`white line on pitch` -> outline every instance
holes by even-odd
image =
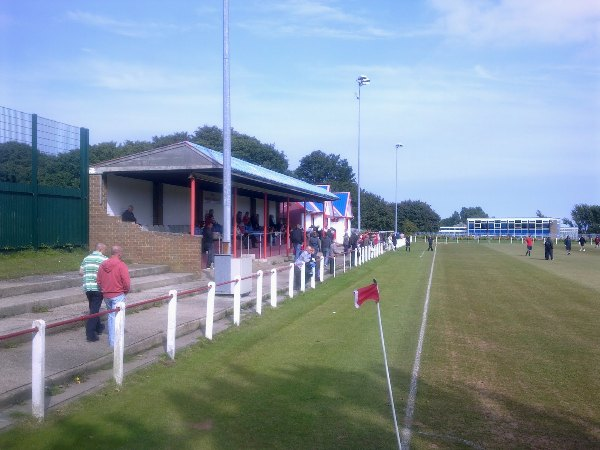
[[[434,252],[430,271],[421,323],[417,348],[412,373],[405,414],[404,427],[402,433],[403,437],[404,449],[410,448],[411,430],[416,398],[417,388],[417,384],[420,366],[420,361],[422,350],[427,321],[428,310],[434,265],[437,251],[437,247],[436,245]]]

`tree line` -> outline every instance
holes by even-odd
[[[305,181],[309,183],[330,185],[333,192],[349,192],[353,200],[353,215],[357,218],[357,198],[358,188],[354,171],[346,159],[334,154],[328,154],[321,150],[316,150],[303,157],[295,170],[290,170],[287,156],[272,143],[266,144],[251,136],[232,130],[231,152],[234,157]],[[205,125],[196,129],[194,133],[182,131],[160,136],[155,136],[149,141],[135,141],[127,140],[122,143],[111,141],[91,145],[89,151],[89,165],[184,141],[189,141],[216,151],[223,151],[223,133],[219,127]],[[453,226],[467,221],[471,217],[490,217],[481,207],[464,207],[443,220],[427,202],[419,200],[404,200],[398,203],[398,230],[407,233],[438,231],[440,226]],[[54,155],[40,153],[38,159],[38,183],[46,185],[79,188],[79,148],[67,152]],[[31,149],[30,145],[14,142],[0,143],[0,182],[31,183]],[[365,229],[380,230],[392,230],[396,228],[394,222],[396,204],[361,188],[361,224]],[[587,233],[600,233],[600,205],[577,204],[571,212],[573,222],[565,218],[565,223],[576,223],[580,231]]]

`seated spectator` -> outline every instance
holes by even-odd
[[[242,219],[243,224],[247,226],[250,224],[250,219],[249,212],[245,212],[245,213]]]
[[[294,286],[296,290],[300,290],[301,274],[302,265],[304,262],[305,268],[305,281],[308,281],[313,274],[316,263],[312,256],[314,249],[308,245],[300,254],[296,259],[294,265]]]
[[[133,212],[134,208],[133,205],[129,205],[128,209],[123,212],[121,217],[123,222],[132,222],[137,223],[136,217],[134,216]]]
[[[214,225],[216,222],[214,218],[214,213],[213,209],[209,209],[208,213],[205,216],[205,220],[204,218],[205,225],[210,224]]]
[[[259,222],[259,216],[258,214],[254,214],[250,220],[251,225],[254,231],[261,231],[261,228]]]

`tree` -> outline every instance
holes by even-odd
[[[571,220],[567,218],[563,218],[562,221],[565,224],[571,227],[573,227],[575,226],[572,220]]]
[[[407,219],[415,224],[418,231],[425,232],[431,232],[439,230],[440,216],[426,203],[421,201],[406,200],[398,204],[398,218],[400,223],[404,223]]]
[[[393,205],[387,202],[381,197],[366,191],[362,191],[361,204],[361,228],[365,230],[392,230],[394,229],[393,225],[394,217]]]
[[[410,220],[409,219],[405,219],[402,223],[400,228],[405,235],[411,235],[417,232],[418,228],[416,224]]]
[[[447,227],[458,225],[461,221],[461,217],[458,211],[454,211],[454,213],[449,217],[440,221],[440,226],[449,226]]]
[[[316,150],[302,158],[298,167],[294,172],[295,176],[310,183],[317,184],[326,184],[331,185],[332,191],[344,192],[351,191],[355,183],[355,176],[353,171],[347,160],[340,157],[340,155],[330,154],[326,154],[320,150]]]
[[[460,216],[461,222],[466,223],[468,218],[488,218],[488,214],[485,213],[481,207],[477,206],[478,207],[462,207],[460,212]]]
[[[600,205],[576,204],[571,212],[571,215],[580,232],[585,233],[600,233]]]
[[[546,217],[540,210],[536,210],[536,217],[540,218],[544,218]]]
[[[31,183],[32,161],[32,148],[30,145],[21,143],[14,141],[10,141],[5,143],[0,144],[0,182],[20,183],[27,184]]]

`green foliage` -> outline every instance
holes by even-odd
[[[330,185],[333,192],[346,192],[351,190],[355,185],[355,176],[353,171],[347,160],[340,157],[340,155],[330,154],[326,154],[320,150],[316,150],[301,159],[298,167],[294,172],[296,177],[313,184],[323,184]]]
[[[571,215],[580,232],[585,233],[600,233],[600,205],[576,204],[571,212]]]
[[[387,202],[381,197],[363,190],[361,200],[361,228],[367,230],[393,230],[394,212],[394,205]]]
[[[31,182],[32,162],[32,146],[12,141],[4,143],[0,144],[0,182],[20,183],[27,184]]]
[[[454,211],[454,213],[449,217],[440,221],[440,226],[454,226],[460,223],[461,221],[461,217],[458,211]]]
[[[417,225],[409,219],[405,219],[402,223],[400,228],[401,232],[405,234],[406,235],[411,235],[419,231]]]
[[[484,212],[484,210],[479,206],[475,207],[462,207],[460,212],[460,216],[461,222],[466,223],[468,218],[488,218],[488,214]]]
[[[408,219],[417,227],[416,231],[425,232],[433,232],[439,230],[440,217],[431,207],[430,205],[422,201],[405,200],[399,203],[398,208],[398,218],[399,224],[403,224]]]

